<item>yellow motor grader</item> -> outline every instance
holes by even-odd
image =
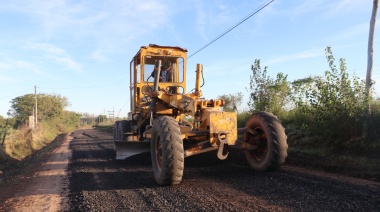
[[[237,115],[233,112],[226,112],[221,109],[224,104],[224,99],[213,99],[209,100],[202,98],[201,83],[203,79],[203,69],[201,64],[197,64],[195,86],[191,91],[187,92],[186,87],[186,66],[187,50],[183,48],[150,44],[149,46],[142,46],[130,63],[130,110],[127,120],[117,121],[114,125],[114,145],[116,153],[116,159],[122,160],[139,153],[150,151],[154,176],[159,185],[175,185],[181,182],[184,169],[184,158],[198,154],[216,150],[216,156],[223,161],[228,155],[228,148],[237,148],[243,150],[248,163],[254,170],[263,171],[275,170],[284,162],[287,155],[287,144],[285,130],[276,116],[267,112],[260,112],[252,114],[248,119],[244,128],[237,128]]]

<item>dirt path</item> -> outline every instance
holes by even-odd
[[[57,148],[48,156],[46,161],[43,161],[37,164],[33,164],[34,170],[27,174],[17,182],[12,182],[1,192],[11,192],[7,194],[10,195],[0,208],[0,211],[59,211],[64,210],[67,205],[68,186],[67,175],[67,169],[71,155],[71,150],[69,149],[69,145],[73,138],[73,137],[67,135],[62,144]]]

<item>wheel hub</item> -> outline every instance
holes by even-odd
[[[266,157],[268,149],[267,142],[267,136],[264,131],[260,128],[255,128],[255,129],[251,131],[254,133],[246,132],[244,138],[245,136],[244,140],[248,141],[254,148],[253,150],[249,151],[253,158],[258,161],[261,161]]]

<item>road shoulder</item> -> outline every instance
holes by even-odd
[[[39,158],[35,163],[30,164],[30,166],[21,172],[13,179],[7,179],[6,185],[2,185],[0,197],[0,211],[58,211],[65,210],[67,203],[68,182],[67,179],[67,167],[71,157],[71,152],[69,145],[73,138],[69,135],[66,135],[56,148],[52,151],[47,153],[44,157]]]

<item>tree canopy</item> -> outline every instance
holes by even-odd
[[[270,111],[274,113],[279,115],[284,112],[286,106],[289,104],[290,100],[289,96],[291,89],[290,85],[287,80],[287,76],[281,72],[277,74],[276,79],[274,79],[267,75],[267,69],[266,65],[263,70],[260,64],[260,60],[256,59],[253,65],[251,66],[252,74],[250,77],[250,82],[248,90],[249,94],[249,100],[248,105],[251,111],[251,112],[258,111]]]
[[[240,106],[243,99],[243,94],[240,92],[239,92],[235,94],[224,94],[217,97],[220,98],[224,100],[223,112],[224,111],[231,112],[233,111],[238,112],[238,107]]]
[[[69,104],[68,99],[59,95],[53,94],[37,94],[37,101],[38,119],[39,121],[51,119],[56,117],[60,115],[63,111]],[[20,96],[15,98],[10,101],[11,105],[11,114],[16,120],[16,128],[27,121],[29,116],[33,114],[33,110],[35,110],[35,94],[25,94],[27,95]]]

